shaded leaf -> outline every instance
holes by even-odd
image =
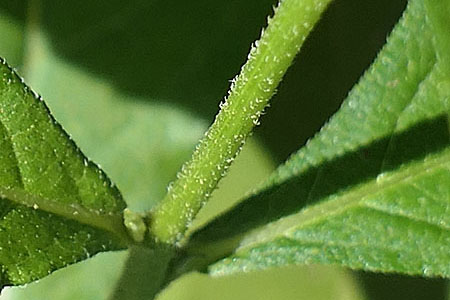
[[[104,300],[108,297],[113,289],[115,284],[119,277],[127,256],[128,251],[101,252],[91,258],[58,270],[41,280],[30,283],[25,286],[11,287],[4,288],[1,295],[0,299],[15,300],[25,300],[32,299],[36,300],[45,299],[78,300],[89,300],[93,299]]]
[[[212,272],[218,274],[295,263],[333,263],[369,270],[397,272],[430,276],[450,276],[448,219],[450,172],[448,113],[450,109],[450,93],[447,42],[449,38],[444,25],[449,8],[447,3],[426,3],[426,8],[421,1],[411,1],[405,14],[371,68],[349,95],[341,109],[321,131],[318,135],[276,172],[266,185],[265,191],[248,199],[193,236],[192,249],[210,239],[218,241],[237,236],[243,232],[298,211],[307,204],[319,201],[323,203],[281,219],[245,237],[234,255],[212,267]]]
[[[187,106],[210,117],[216,112],[218,103],[225,93],[229,84],[226,80],[232,78],[238,71],[248,52],[250,43],[257,38],[276,0],[243,1],[216,1],[202,0],[189,3],[182,1],[167,2],[135,0],[125,2],[117,0],[106,1],[70,0],[62,2],[43,0],[42,5],[42,28],[47,31],[58,53],[96,74],[108,77],[121,92],[148,97],[141,100],[158,99]],[[233,40],[233,47],[228,43]]]
[[[402,276],[398,274],[384,274],[376,273],[358,272],[360,281],[361,282],[367,296],[365,300],[382,300],[386,299],[411,300],[445,299],[448,299],[448,280],[443,279],[425,278],[414,276]]]
[[[35,93],[24,84],[19,76],[2,60],[0,64],[1,79],[0,84],[0,193],[1,197],[0,244],[0,263],[2,267],[1,285],[23,284],[42,277],[54,270],[83,259],[103,250],[123,248],[127,238],[122,225],[121,212],[125,205],[119,192],[101,170],[84,156],[52,117],[44,103]]]
[[[124,271],[109,300],[123,299],[131,300],[150,299],[154,299],[157,293],[165,287],[168,283],[168,278],[170,275],[170,262],[174,256],[175,252],[171,246],[152,249],[144,247],[131,247],[129,253],[129,257],[125,266]]]
[[[180,166],[189,156],[195,144],[204,132],[207,123],[180,109],[158,103],[147,103],[138,98],[122,94],[108,82],[95,77],[64,61],[55,54],[42,31],[34,31],[32,35],[33,46],[28,61],[26,78],[38,92],[44,96],[54,116],[74,138],[79,146],[88,157],[98,162],[119,187],[129,208],[138,211],[148,210],[164,196],[168,183],[173,180]]]
[[[363,293],[359,288],[356,281],[348,272],[339,268],[327,266],[304,266],[267,270],[263,272],[243,273],[218,278],[199,273],[191,273],[171,283],[156,299],[161,300],[173,300],[177,299],[190,300],[206,299],[227,300],[242,300],[253,299],[264,300],[281,299],[312,300],[336,300],[340,299],[353,300],[364,300]]]
[[[448,185],[450,181],[450,151],[444,151],[434,156],[427,157],[428,164],[424,163],[413,164],[393,173],[386,173],[382,179],[369,182],[339,195],[333,195],[323,204],[311,207],[296,215],[284,218],[247,237],[239,247],[235,256],[213,267],[213,272],[227,272],[287,264],[302,263],[327,263],[340,264],[354,268],[374,271],[395,272],[420,275],[450,277],[449,263],[450,254],[448,226],[449,222],[446,210],[449,194],[443,193],[443,185]],[[435,184],[437,180],[441,185]]]
[[[10,64],[16,65],[20,64],[22,59],[23,45],[22,41],[23,39],[23,25],[13,18],[0,7],[0,55],[8,60]]]

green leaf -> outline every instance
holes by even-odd
[[[129,253],[129,258],[125,266],[124,271],[113,293],[109,299],[114,300],[126,299],[129,300],[154,299],[155,295],[169,283],[168,278],[170,275],[170,262],[175,254],[174,248],[170,246],[151,249],[137,246],[138,247],[131,247]]]
[[[70,0],[59,2],[43,0],[3,0],[0,5],[20,22],[29,23],[31,14],[21,12],[34,3],[41,12],[40,27],[48,33],[50,40],[59,56],[69,62],[110,81],[124,93],[162,100],[166,103],[181,105],[201,113],[203,117],[210,118],[217,110],[218,99],[222,98],[229,85],[227,80],[233,77],[238,71],[249,50],[249,46],[258,36],[276,0],[256,0],[235,2],[229,1],[212,1],[203,0],[189,3],[179,0],[161,3],[152,1],[132,0],[126,2],[115,0],[106,1]]]
[[[22,284],[41,278],[52,271],[88,257],[100,251],[123,248],[128,239],[123,227],[121,213],[125,205],[119,192],[99,168],[85,157],[49,113],[44,103],[2,59],[0,65],[1,80],[0,85],[0,194],[1,198],[0,243],[0,263],[2,268],[1,285]]]
[[[189,299],[204,300],[212,299],[219,300],[239,300],[256,299],[261,300],[284,299],[309,300],[336,300],[340,299],[353,300],[361,300],[366,299],[358,286],[358,282],[347,271],[340,268],[327,266],[302,266],[267,270],[263,272],[241,273],[233,276],[213,277],[203,274],[194,272],[186,275],[170,284],[156,299],[161,300]]]
[[[83,0],[81,9],[79,0],[69,0],[64,2],[42,1],[42,17],[43,27],[49,34],[58,52],[76,64],[84,66],[95,73],[106,77],[125,93],[144,96],[173,104],[180,104],[202,113],[204,117],[210,118],[217,110],[218,100],[222,98],[229,85],[227,79],[231,79],[238,71],[248,52],[249,46],[257,37],[276,0],[228,1],[214,1],[202,0],[189,3],[185,1],[161,2],[133,0],[125,2],[117,0],[98,2]],[[246,26],[241,26],[243,20]]]
[[[348,190],[340,195],[331,195],[324,204],[311,207],[298,214],[284,218],[246,237],[239,247],[235,256],[220,263],[213,268],[213,272],[230,272],[239,270],[298,263],[335,263],[357,269],[388,272],[398,272],[417,275],[450,277],[450,270],[447,263],[450,259],[450,250],[449,219],[445,212],[449,195],[443,189],[450,181],[450,151],[444,151],[426,158],[428,163],[417,163],[393,172],[386,173],[378,180],[371,181],[358,187]]]
[[[3,289],[0,299],[17,300],[40,299],[82,300],[101,299],[107,299],[119,277],[127,257],[128,251],[110,251],[100,253],[91,258],[58,270],[41,280],[30,283],[25,286],[9,287]]]
[[[357,272],[359,276],[359,280],[366,294],[366,300],[383,300],[387,299],[408,300],[412,299],[417,300],[440,299],[448,299],[448,280],[439,278],[426,278],[414,276],[407,276],[396,274],[370,273],[368,272]]]
[[[450,111],[450,92],[448,46],[449,37],[446,28],[450,4],[446,2],[439,3],[410,1],[407,10],[373,65],[351,92],[340,110],[306,146],[288,160],[271,178],[262,192],[251,197],[197,233],[188,249],[194,252],[203,247],[235,238],[234,245],[243,232],[272,221],[273,223],[251,233],[242,240],[234,255],[212,266],[211,273],[218,274],[290,264],[319,263],[339,264],[357,269],[450,277],[449,219],[446,213],[449,209],[450,159],[448,115]],[[305,205],[315,202],[321,203],[302,210]]]
[[[18,21],[13,18],[8,14],[0,7],[0,50],[1,56],[7,59],[10,63],[14,65],[18,65],[22,59],[23,47],[22,41],[23,37],[23,28]]]

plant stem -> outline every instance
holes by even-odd
[[[226,172],[231,163],[239,152],[254,126],[259,125],[259,119],[282,78],[309,33],[331,0],[283,0],[278,6],[272,19],[268,18],[268,25],[266,30],[262,32],[261,37],[251,49],[246,64],[242,67],[241,72],[232,82],[227,98],[220,106],[221,110],[201,141],[196,148],[190,161],[185,164],[177,176],[177,180],[169,187],[167,195],[153,211],[150,216],[150,232],[157,241],[165,243],[175,243],[181,239],[186,229]]]

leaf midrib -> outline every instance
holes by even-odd
[[[428,156],[420,161],[415,161],[396,170],[379,174],[377,177],[369,181],[358,185],[350,189],[323,199],[321,203],[309,207],[296,214],[281,219],[271,223],[245,237],[237,251],[241,251],[272,240],[281,236],[290,238],[292,232],[318,222],[337,215],[347,210],[359,206],[370,208],[374,208],[363,201],[368,195],[374,195],[403,182],[406,182],[422,176],[424,173],[434,171],[440,168],[449,168],[450,156],[450,146],[436,153]],[[443,230],[450,231],[450,227],[443,224],[436,224],[424,219],[417,219],[407,215],[400,215],[413,221],[421,221],[440,228]]]
[[[19,173],[19,178],[20,182],[18,182],[19,187],[0,187],[0,198],[35,209],[41,210],[67,219],[74,220],[80,223],[111,232],[121,238],[124,242],[128,242],[129,238],[123,226],[122,215],[119,213],[113,213],[111,212],[102,214],[95,210],[86,208],[75,202],[69,203],[63,203],[45,198],[41,196],[34,195],[25,190],[22,171],[20,165],[20,161],[17,156],[17,151],[14,146],[15,144],[11,138],[21,133],[19,132],[12,134],[9,128],[3,124],[0,119],[0,125],[4,129],[13,153],[16,164],[15,165]],[[69,180],[74,180],[72,177],[68,176]]]
[[[22,189],[18,188],[8,188],[0,187],[0,198],[7,200],[17,204],[23,205],[32,209],[39,210],[65,218],[86,225],[110,232],[114,234],[121,239],[124,243],[128,243],[131,241],[124,227],[121,213],[104,213],[102,214],[95,210],[88,209],[76,203],[63,203],[34,195],[33,195]]]

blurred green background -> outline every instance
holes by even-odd
[[[151,208],[165,194],[165,189],[213,119],[233,77],[238,73],[247,56],[251,42],[257,39],[276,0],[217,1],[99,0],[95,1],[81,0],[1,0],[0,5],[0,53],[46,101],[55,117],[71,135],[86,155],[99,164],[119,187],[130,207],[138,211]],[[266,177],[281,162],[306,142],[338,108],[347,93],[374,58],[405,7],[406,1],[374,0],[370,1],[338,0],[333,3],[309,38],[279,89],[266,116],[230,172],[200,216],[199,222],[204,222],[239,199]],[[310,266],[287,268],[216,279],[197,273],[189,274],[176,281],[161,295],[160,299],[425,299],[445,299],[446,287],[444,281],[349,272],[338,268]],[[119,277],[128,253],[105,253],[55,273],[40,281],[27,286],[5,290],[0,299],[107,299]]]

